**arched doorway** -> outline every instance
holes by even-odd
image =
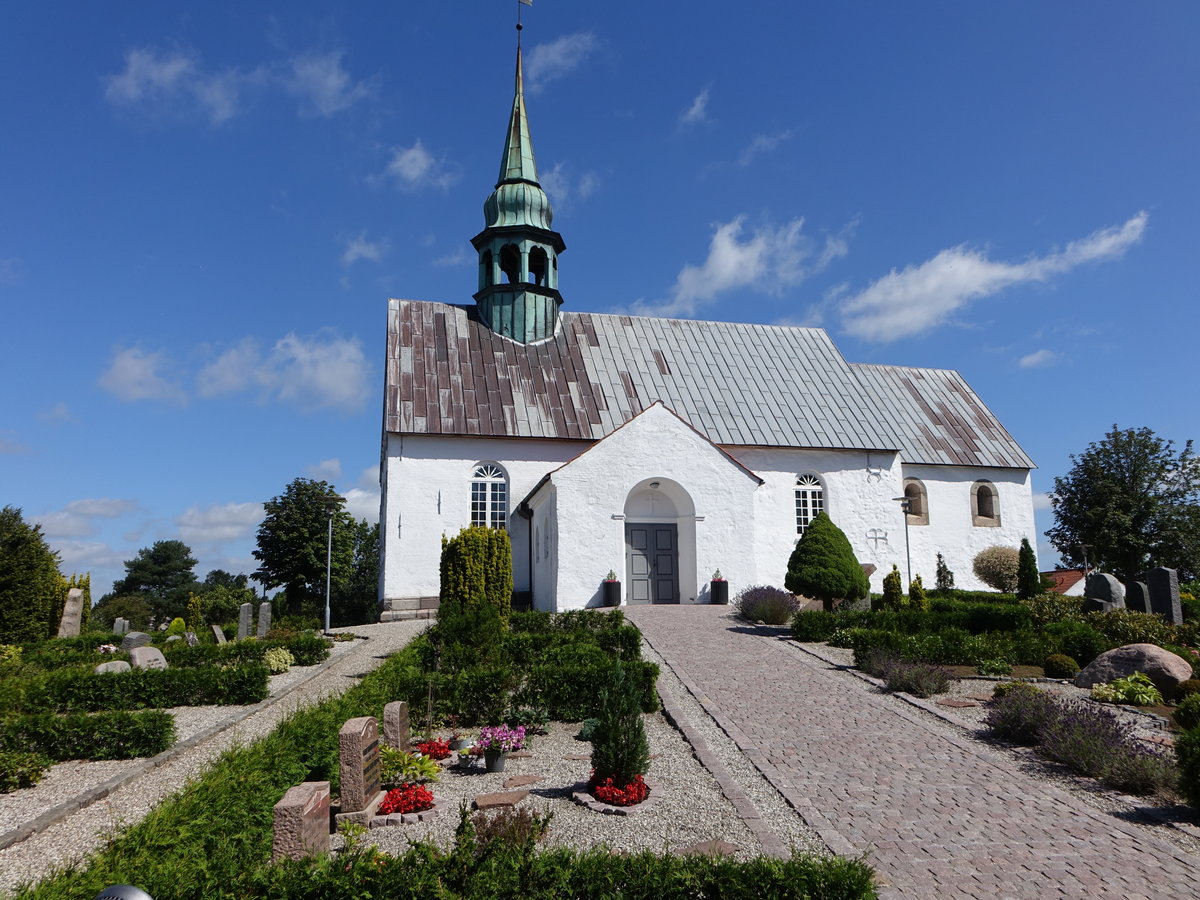
[[[629,604],[680,603],[681,593],[694,593],[695,506],[688,492],[676,482],[665,478],[649,478],[641,482],[630,491],[625,504],[625,535],[627,596]]]

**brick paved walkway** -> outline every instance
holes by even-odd
[[[958,898],[1192,898],[1200,896],[1200,860],[1019,770],[1006,754],[987,750],[873,692],[872,687],[779,640],[731,630],[738,627],[724,606],[629,607],[627,615],[752,761],[762,769],[838,853],[856,855],[865,852],[879,874],[883,897]]]

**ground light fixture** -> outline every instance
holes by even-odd
[[[140,888],[130,885],[114,885],[104,889],[94,900],[155,900],[152,896]]]

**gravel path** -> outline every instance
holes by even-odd
[[[184,708],[174,711],[181,738],[255,709],[240,721],[155,767],[149,760],[96,763],[65,763],[55,766],[47,782],[29,790],[0,795],[0,829],[21,824],[114,775],[141,770],[141,774],[111,794],[58,821],[45,830],[0,851],[0,892],[8,892],[22,882],[40,879],[56,869],[82,859],[89,852],[100,847],[113,829],[138,822],[161,800],[198,775],[207,764],[236,743],[248,743],[268,733],[290,712],[351,688],[362,674],[371,670],[428,626],[427,620],[337,629],[364,636],[368,639],[336,644],[329,660],[320,667],[296,668],[272,684],[272,697],[255,707]],[[320,668],[318,676],[304,681],[314,668]]]

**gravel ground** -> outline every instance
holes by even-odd
[[[331,657],[317,677],[288,691],[314,669],[298,667],[272,679],[272,695],[287,695],[162,765],[151,768],[104,799],[87,806],[28,839],[0,851],[0,893],[9,892],[21,882],[40,879],[56,869],[82,859],[89,852],[100,847],[113,829],[138,822],[161,800],[198,775],[207,764],[235,744],[250,742],[268,733],[291,712],[352,687],[363,673],[371,670],[428,626],[428,620],[365,626],[343,629],[369,639],[335,644]],[[145,760],[117,762],[66,763],[55,766],[50,783],[0,797],[0,815],[5,823],[19,824],[128,768],[146,766]],[[207,707],[175,710],[181,740],[231,716],[247,707]],[[95,776],[87,770],[97,767]]]
[[[987,711],[986,705],[964,708],[939,708],[937,715],[917,707],[896,695],[888,695],[889,702],[902,705],[910,712],[920,714],[930,722],[977,742],[988,750],[1010,754],[1025,774],[1050,782],[1092,806],[1172,843],[1189,853],[1200,854],[1200,816],[1191,808],[1169,798],[1134,797],[1103,787],[1094,779],[1076,775],[1060,765],[1044,760],[1029,748],[1016,747],[989,739],[983,721]],[[1132,725],[1136,736],[1146,738],[1170,734],[1159,717],[1106,703],[1104,707]],[[947,693],[924,701],[936,706],[939,699],[964,699],[991,694],[998,679],[958,679]],[[835,648],[823,643],[802,644],[789,641],[800,653],[807,649],[840,666],[853,668],[853,651],[843,648]],[[1071,699],[1087,699],[1091,690],[1076,687],[1069,682],[1047,682],[1036,685],[1058,696]],[[879,690],[846,671],[845,677],[858,679],[865,690]]]

